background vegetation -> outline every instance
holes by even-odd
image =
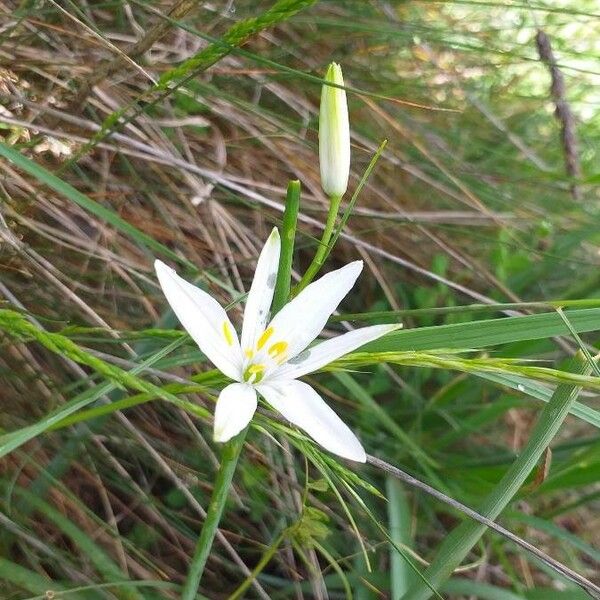
[[[4,598],[177,598],[209,500],[220,452],[211,440],[212,406],[221,382],[177,324],[154,278],[152,259],[158,255],[221,298],[239,320],[241,296],[251,280],[256,255],[273,224],[280,224],[287,179],[298,178],[303,186],[294,274],[300,275],[311,259],[327,210],[318,175],[316,132],[320,78],[331,59],[344,65],[353,131],[352,192],[383,138],[389,140],[329,261],[329,269],[360,256],[368,268],[329,331],[364,322],[403,320],[406,328],[311,380],[374,454],[492,519],[539,549],[599,585],[600,437],[599,373],[592,360],[600,328],[599,213],[599,6],[594,0],[532,1],[272,1],[174,2],[21,0],[0,2],[0,341],[0,457],[0,596]],[[263,410],[251,429],[200,591],[204,598],[336,598],[413,600],[433,594],[416,569],[442,597],[500,600],[588,598],[586,592],[522,547],[376,466],[342,466]]]

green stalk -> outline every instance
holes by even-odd
[[[315,255],[312,261],[300,281],[293,290],[292,295],[295,296],[303,290],[313,279],[324,263],[328,253],[328,248],[334,229],[335,223],[338,213],[342,196],[331,196],[329,210],[324,231]]]
[[[217,475],[211,499],[206,516],[182,592],[181,600],[195,600],[198,588],[206,562],[208,558],[225,505],[232,480],[248,429],[248,427],[223,446],[220,466]]]
[[[204,523],[194,553],[182,592],[181,600],[195,600],[204,569],[221,519],[233,477],[249,426],[231,440],[223,445],[221,461]],[[290,277],[298,210],[300,195],[300,181],[289,181],[287,199],[283,220],[281,240],[281,251],[272,307],[272,313],[279,311],[288,299],[290,287]]]
[[[301,189],[300,181],[296,180],[291,180],[288,185],[286,200],[282,226],[281,244],[281,252],[277,277],[272,306],[272,315],[280,310],[288,300],[290,293],[291,272],[297,221]]]
[[[579,387],[568,384],[562,384],[557,387],[550,401],[541,412],[526,447],[485,501],[479,513],[490,519],[495,520],[520,489],[558,431],[580,391]],[[465,521],[446,536],[435,558],[424,574],[429,584],[439,589],[443,585],[488,528],[479,522]],[[428,600],[433,592],[422,582],[417,582],[402,596],[402,600]],[[569,370],[581,374],[588,374],[592,368],[584,359],[580,352],[569,364]]]

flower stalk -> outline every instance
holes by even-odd
[[[195,600],[200,582],[221,518],[226,502],[233,477],[241,451],[243,447],[248,427],[222,446],[221,461],[215,482],[211,499],[190,566],[182,592],[181,600]]]

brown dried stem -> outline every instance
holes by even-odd
[[[538,29],[536,36],[536,45],[541,61],[548,66],[552,81],[550,90],[552,98],[555,104],[555,115],[561,126],[561,138],[564,154],[566,171],[568,176],[574,179],[578,178],[581,173],[579,161],[576,128],[574,116],[566,97],[566,88],[563,75],[558,66],[552,50],[551,42],[547,35],[542,29]],[[580,199],[579,189],[573,182],[570,187],[572,196],[576,200]]]

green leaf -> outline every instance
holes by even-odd
[[[519,392],[541,400],[548,403],[552,397],[553,390],[535,381],[515,374],[505,373],[489,373],[477,372],[473,374],[480,378],[495,382],[513,389]],[[596,427],[600,428],[600,412],[578,401],[574,401],[570,409],[569,413],[583,420]]]
[[[390,545],[390,588],[393,598],[400,598],[416,580],[412,569],[405,559],[394,547],[412,546],[411,529],[412,516],[406,492],[402,483],[392,477],[387,477],[386,482],[386,489],[388,500],[387,508],[388,512],[389,534],[395,545]]]
[[[369,352],[386,352],[407,350],[418,351],[444,348],[449,349],[477,349],[526,340],[544,339],[560,335],[571,335],[568,328],[558,313],[544,313],[540,314],[475,321],[470,322],[396,331],[363,347],[360,351]],[[574,330],[579,333],[600,330],[600,308],[565,311]]]
[[[525,600],[524,597],[513,592],[488,584],[461,578],[454,578],[445,583],[442,590],[453,597],[458,596],[474,596],[479,600]]]

